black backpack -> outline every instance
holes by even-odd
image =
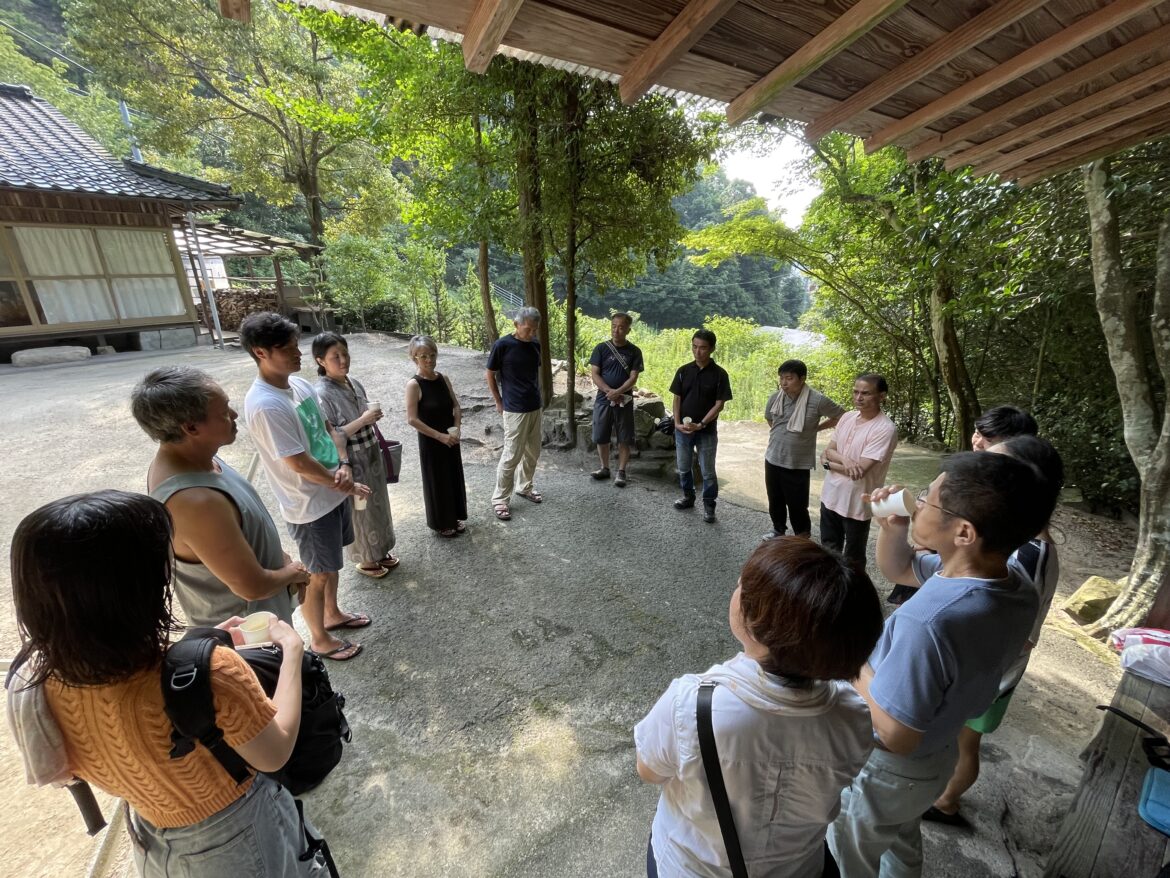
[[[250,769],[244,759],[226,743],[216,721],[210,681],[211,655],[216,646],[234,648],[231,636],[227,631],[214,628],[194,628],[168,649],[163,666],[162,683],[165,711],[173,726],[171,758],[180,758],[193,750],[196,740],[204,744],[238,784],[250,776]],[[302,714],[297,739],[287,762],[281,771],[269,774],[296,796],[316,787],[340,761],[344,743],[352,739],[343,711],[345,697],[332,689],[322,658],[306,649],[302,665]],[[237,652],[255,672],[262,687],[270,698],[275,692],[283,652],[276,644],[242,649]]]

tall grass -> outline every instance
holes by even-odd
[[[753,321],[737,318],[714,316],[707,318],[703,326],[718,336],[713,359],[729,373],[733,399],[725,406],[723,418],[762,421],[767,398],[776,389],[777,367],[786,359],[795,358],[803,360],[809,368],[808,380],[815,388],[847,407],[856,368],[835,345],[825,342],[816,347],[788,345],[781,338],[762,330]],[[671,329],[656,331],[635,321],[629,339],[643,351],[645,369],[637,384],[670,400],[669,388],[677,368],[692,360],[691,343],[694,329]],[[588,358],[596,344],[609,338],[609,321],[578,314],[577,363],[579,373],[588,374]],[[565,349],[564,307],[550,313],[550,333],[554,357],[563,357]]]

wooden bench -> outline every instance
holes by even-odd
[[[1045,878],[1153,878],[1170,858],[1170,839],[1143,822],[1137,810],[1142,784],[1149,766],[1141,744],[1142,732],[1134,725],[1105,711],[1098,732],[1081,756],[1086,770],[1062,825],[1044,874]],[[1170,729],[1170,688],[1126,672],[1111,704],[1163,733]]]

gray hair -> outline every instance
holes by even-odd
[[[138,424],[151,438],[159,442],[178,442],[184,438],[183,427],[188,424],[199,423],[206,419],[209,399],[219,387],[207,373],[189,366],[167,366],[150,371],[135,387],[131,395],[131,411]]]
[[[412,337],[409,343],[408,352],[409,357],[413,360],[420,350],[428,350],[437,355],[438,353],[437,344],[431,336],[425,335],[416,335]]]
[[[530,322],[534,324],[539,324],[541,320],[541,314],[537,308],[529,306],[525,306],[520,308],[515,312],[514,323],[518,325],[526,322]]]

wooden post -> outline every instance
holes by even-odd
[[[203,306],[203,316],[204,322],[213,340],[215,339],[215,331],[213,326],[209,304],[207,300],[207,294],[200,279],[198,268],[195,262],[194,254],[188,251],[188,257],[192,272],[192,276],[195,282],[196,292]]]
[[[1106,875],[1127,876],[1155,875],[1167,856],[1167,838],[1140,819],[1137,809],[1142,783],[1149,766],[1141,745],[1142,733],[1136,726],[1111,714],[1105,714],[1098,732],[1081,756],[1086,769],[1047,863],[1043,878],[1093,878]],[[1111,704],[1164,733],[1170,720],[1170,688],[1126,672]]]

